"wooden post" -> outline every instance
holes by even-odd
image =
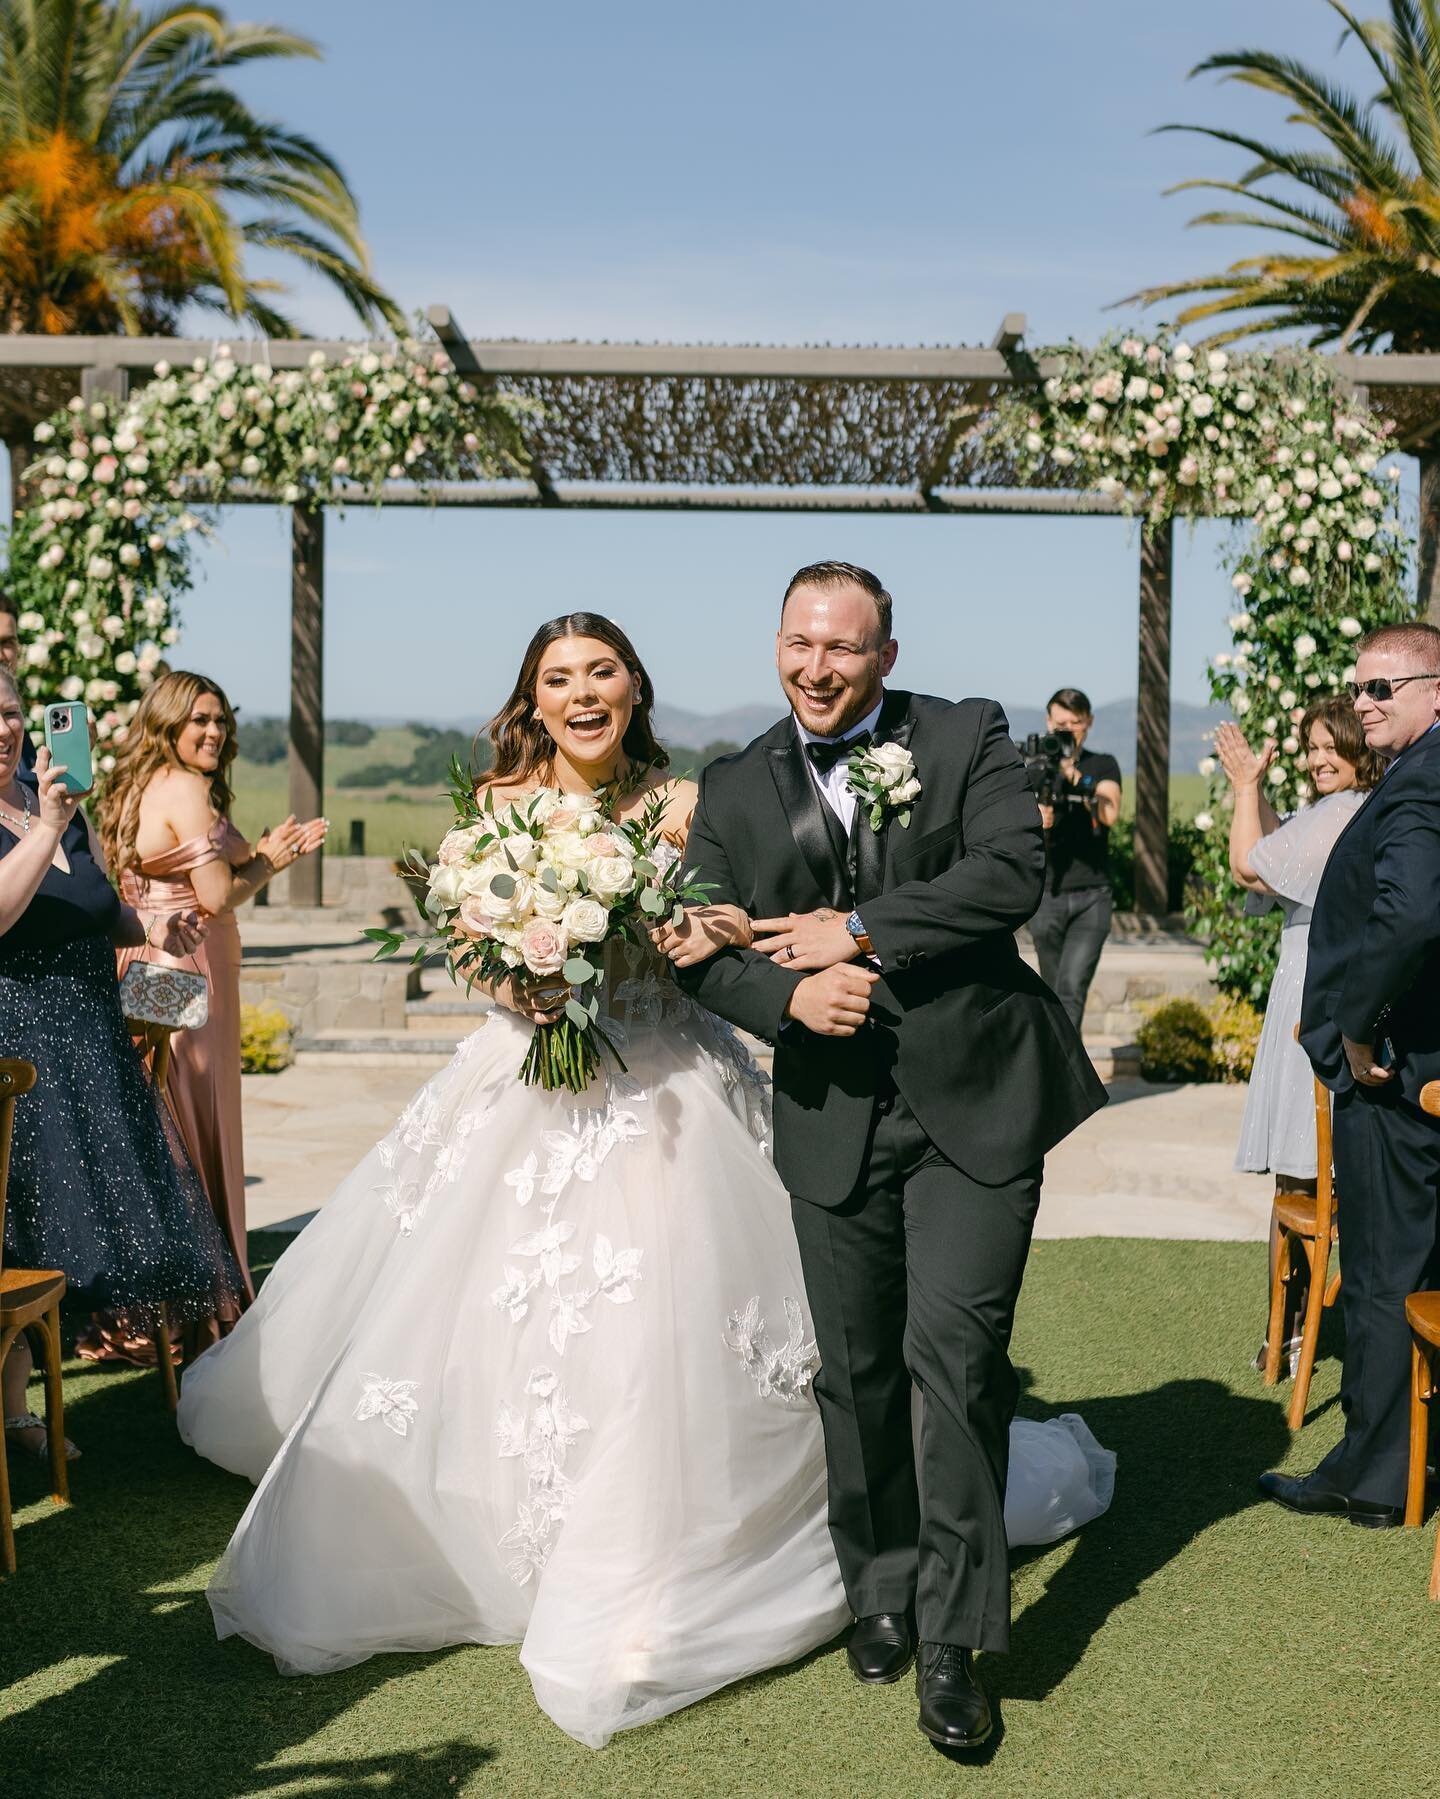
[[[292,581],[291,702],[288,758],[290,811],[302,821],[324,813],[323,599],[324,593],[324,513],[321,507],[297,506],[292,510]],[[296,907],[320,907],[323,894],[323,849],[294,863],[289,870],[289,902]]]
[[[1158,524],[1142,524],[1140,581],[1134,857],[1136,912],[1160,917],[1168,912],[1168,851],[1173,522],[1169,518]]]
[[[1418,452],[1420,477],[1417,540],[1417,614],[1426,621],[1440,627],[1440,447],[1428,446]]]

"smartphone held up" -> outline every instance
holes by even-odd
[[[51,765],[65,768],[61,781],[65,788],[74,794],[88,794],[94,782],[89,709],[81,702],[56,702],[46,706],[44,714],[44,742],[50,753]]]

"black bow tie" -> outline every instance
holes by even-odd
[[[851,737],[841,739],[808,741],[805,745],[805,753],[819,774],[828,774],[841,760],[848,760],[850,756],[869,747],[873,736],[867,731]]]

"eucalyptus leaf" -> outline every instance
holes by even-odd
[[[499,873],[492,877],[489,884],[491,892],[497,897],[503,899],[509,899],[513,897],[517,889],[517,883],[513,876]]]
[[[596,977],[598,971],[585,957],[572,957],[566,960],[561,971],[566,981],[577,986],[585,984]]]
[[[589,1029],[591,1022],[591,1015],[583,1006],[573,999],[567,999],[564,1009],[565,1015],[578,1029],[583,1031]]]

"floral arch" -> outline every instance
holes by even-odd
[[[1029,485],[1084,487],[1112,496],[1123,510],[1155,523],[1173,517],[1230,517],[1240,528],[1225,557],[1237,605],[1228,620],[1234,648],[1215,657],[1208,672],[1212,699],[1228,706],[1255,739],[1274,735],[1281,749],[1269,774],[1272,801],[1281,812],[1303,803],[1305,767],[1295,732],[1306,707],[1353,677],[1354,640],[1378,624],[1414,615],[1408,583],[1408,541],[1398,517],[1398,467],[1385,464],[1389,429],[1339,383],[1324,358],[1300,350],[1237,355],[1134,334],[1113,336],[1092,349],[1068,345],[1036,353],[1049,373],[1039,388],[1005,396],[987,430]],[[1200,770],[1212,778],[1211,805],[1196,818],[1202,837],[1186,915],[1205,938],[1220,987],[1263,1005],[1273,969],[1279,920],[1244,918],[1228,867],[1225,783],[1208,757]]]
[[[230,498],[266,496],[295,507],[333,505],[356,497],[382,500],[386,483],[403,478],[415,484],[525,472],[520,422],[532,408],[523,399],[460,379],[447,353],[433,344],[410,339],[384,346],[356,346],[335,360],[316,350],[305,369],[282,371],[237,360],[228,345],[180,370],[157,362],[153,378],[126,400],[77,398],[35,429],[37,452],[26,474],[34,497],[12,528],[8,588],[27,647],[20,677],[33,726],[50,698],[85,699],[96,718],[100,772],[106,772],[142,696],[178,635],[177,600],[190,586],[194,535],[209,530],[208,510]]]

